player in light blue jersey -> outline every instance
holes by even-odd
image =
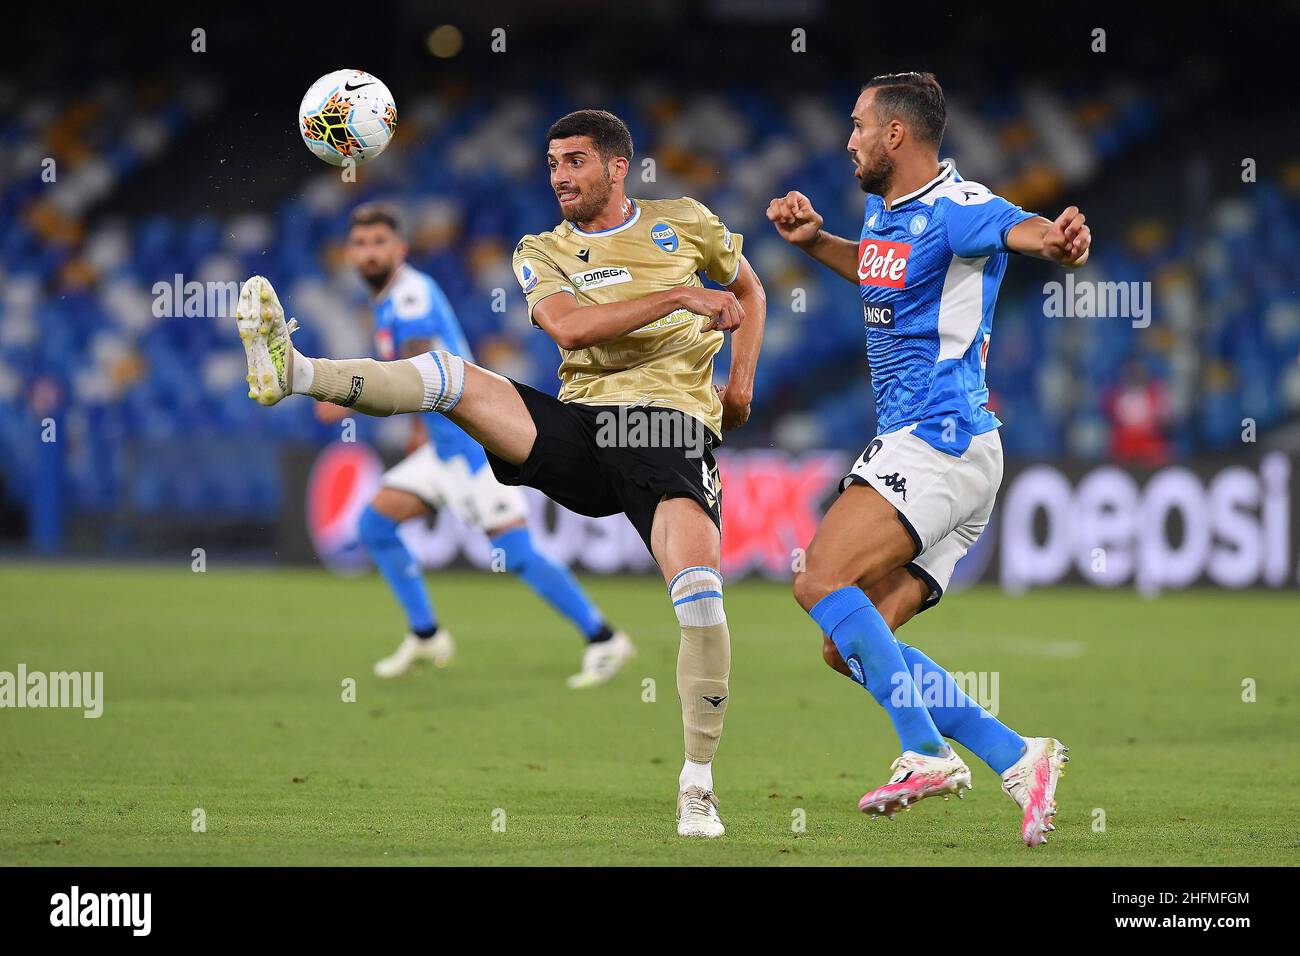
[[[767,214],[782,237],[860,288],[879,433],[851,469],[807,552],[805,570],[795,575],[794,597],[821,627],[825,662],[864,687],[886,709],[903,743],[890,782],[863,795],[859,809],[888,816],[929,795],[961,793],[971,785],[970,771],[944,737],[960,742],[1002,776],[1003,789],[1021,808],[1021,837],[1031,846],[1044,842],[1053,825],[1055,788],[1068,756],[1055,737],[1022,738],[969,698],[949,674],[918,650],[894,640],[893,631],[939,601],[956,565],[988,523],[1002,474],[1002,450],[984,376],[997,294],[1010,252],[1034,256],[1072,268],[1086,263],[1091,234],[1077,208],[1069,206],[1054,222],[1024,211],[977,183],[964,181],[951,161],[939,162],[938,151],[947,120],[943,92],[932,74],[905,73],[876,77],[863,87],[854,109],[848,149],[866,199],[863,228],[857,241],[830,235],[806,196],[795,191],[772,201]]]
[[[446,416],[432,413],[413,417],[414,427],[408,456],[385,474],[382,487],[360,518],[361,539],[407,615],[409,632],[394,653],[375,664],[375,675],[392,678],[406,673],[417,660],[429,659],[437,666],[447,666],[455,652],[449,631],[439,626],[419,566],[397,534],[399,523],[434,509],[449,508],[468,524],[482,529],[503,558],[504,569],[513,572],[578,628],[588,643],[581,670],[567,680],[571,688],[587,687],[606,682],[636,651],[625,633],[613,631],[566,567],[535,547],[526,523],[526,505],[520,489],[497,483],[481,446]],[[373,294],[376,349],[385,362],[442,349],[472,361],[469,346],[450,305],[436,281],[405,263],[406,249],[396,211],[382,203],[358,206],[350,220],[347,253]],[[320,419],[336,422],[350,413],[345,407],[321,403],[317,406]]]

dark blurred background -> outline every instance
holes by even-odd
[[[694,195],[745,236],[745,251],[767,287],[770,311],[751,424],[728,437],[728,449],[859,451],[875,431],[858,296],[777,238],[762,215],[770,198],[794,187],[808,193],[836,233],[857,235],[863,201],[844,153],[850,108],[864,80],[893,70],[934,70],[949,96],[949,128],[943,151],[964,175],[1049,218],[1071,203],[1084,208],[1094,234],[1090,281],[1149,282],[1155,298],[1147,328],[1121,318],[1046,317],[1043,286],[1062,274],[1041,262],[1013,261],[998,302],[988,376],[1009,459],[1076,469],[1110,463],[1146,475],[1174,463],[1251,461],[1261,448],[1293,449],[1300,405],[1300,148],[1291,69],[1300,20],[1294,4],[1210,14],[1193,6],[960,9],[894,4],[718,0],[700,3],[370,3],[194,8],[145,4],[100,11],[46,4],[20,15],[0,75],[0,550],[22,553],[152,556],[194,530],[255,555],[272,551],[285,514],[302,515],[302,485],[286,479],[286,455],[310,456],[338,436],[298,400],[266,412],[247,399],[242,351],[228,315],[155,316],[156,283],[237,281],[256,271],[270,276],[303,326],[297,340],[307,354],[358,355],[369,352],[365,292],[340,257],[347,212],[364,199],[394,199],[409,215],[413,263],[443,284],[481,363],[554,392],[556,347],[528,323],[508,258],[519,237],[554,227],[559,217],[542,162],[546,126],[569,109],[599,105],[626,118],[655,178],[629,187],[639,197]],[[317,76],[344,67],[371,71],[392,89],[399,113],[395,144],[350,184],[305,149],[296,130],[297,103]],[[391,454],[406,437],[402,423],[359,421],[359,439]]]

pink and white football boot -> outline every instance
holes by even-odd
[[[1026,748],[1024,755],[1002,774],[1004,792],[1013,799],[1022,811],[1022,837],[1027,846],[1033,847],[1047,842],[1047,834],[1055,830],[1053,819],[1056,813],[1055,792],[1059,778],[1065,774],[1064,765],[1069,761],[1068,748],[1054,738],[1025,738]]]
[[[916,802],[930,796],[943,795],[945,800],[954,792],[960,798],[965,790],[972,789],[970,770],[951,747],[947,756],[938,757],[925,755],[910,751],[905,752],[890,765],[894,773],[889,783],[868,792],[859,800],[859,809],[875,817],[885,816],[892,819],[897,810],[907,810]]]

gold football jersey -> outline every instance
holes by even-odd
[[[742,236],[732,234],[710,210],[694,199],[632,200],[635,209],[621,226],[589,234],[567,221],[547,233],[525,236],[516,248],[512,265],[527,301],[530,318],[537,302],[560,291],[573,295],[581,306],[621,301],[680,286],[702,286],[698,271],[726,286],[734,282],[740,267]],[[559,400],[602,405],[648,405],[675,409],[697,417],[721,437],[721,403],[712,386],[712,360],[723,344],[724,332],[701,332],[706,318],[682,308],[616,340],[585,349],[561,351]]]

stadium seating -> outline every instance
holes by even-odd
[[[363,290],[341,260],[347,212],[358,201],[383,197],[403,204],[411,225],[412,261],[443,284],[481,361],[541,388],[554,389],[555,346],[528,324],[508,260],[518,236],[548,228],[557,217],[538,149],[548,121],[579,103],[561,96],[406,101],[398,144],[351,185],[303,154],[303,177],[288,183],[279,204],[223,218],[181,218],[159,201],[147,216],[102,216],[115,190],[165,156],[179,134],[212,116],[218,94],[197,85],[158,103],[147,121],[133,113],[131,133],[108,155],[94,149],[108,125],[122,120],[120,96],[75,106],[52,101],[4,120],[4,143],[47,143],[74,187],[48,199],[35,152],[4,179],[0,203],[0,434],[4,495],[21,504],[51,473],[38,445],[41,421],[51,418],[66,438],[57,479],[75,511],[272,516],[280,500],[273,456],[249,452],[279,442],[324,443],[334,432],[314,420],[309,402],[290,402],[267,413],[247,400],[242,355],[227,315],[158,315],[156,283],[236,281],[256,271],[272,277],[304,327],[297,340],[308,354],[355,355],[368,351]],[[1300,250],[1300,166],[1234,200],[1220,202],[1195,233],[1174,218],[1136,221],[1097,246],[1091,277],[1154,283],[1154,325],[1137,336],[1125,319],[1047,319],[1040,287],[1011,268],[996,321],[989,380],[1010,455],[1100,458],[1108,447],[1105,396],[1130,358],[1141,361],[1171,395],[1170,439],[1180,455],[1234,443],[1247,413],[1264,429],[1300,410],[1300,309],[1294,300],[1294,263]],[[731,444],[806,448],[862,445],[875,426],[854,292],[777,239],[762,215],[770,197],[795,187],[810,194],[836,232],[857,234],[862,197],[849,175],[842,96],[804,94],[779,103],[738,92],[688,96],[631,89],[606,105],[627,118],[639,145],[629,192],[642,197],[694,195],[745,236],[745,251],[767,285],[771,312],[751,423]],[[1032,88],[995,102],[953,102],[946,149],[964,173],[1036,211],[1054,214],[1149,136],[1156,102],[1133,89],[1098,90],[1069,103]],[[381,441],[398,434],[392,423],[362,422],[359,438]],[[235,456],[264,466],[230,469]]]

